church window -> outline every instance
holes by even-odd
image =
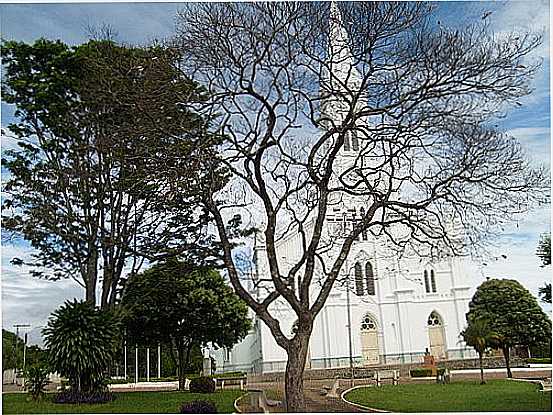
[[[436,293],[436,285],[434,269],[430,271],[430,276],[432,292],[435,293]]]
[[[428,326],[440,326],[442,325],[440,316],[435,312],[432,312],[429,317],[427,322],[428,324]]]
[[[355,131],[351,131],[350,136],[351,134],[351,146],[354,152],[359,150],[359,144],[357,134]]]
[[[372,318],[368,315],[366,315],[363,319],[361,326],[361,329],[364,330],[373,330],[377,329],[376,324]]]
[[[344,151],[349,152],[350,150],[350,146],[349,133],[345,132],[347,133],[344,133],[344,143],[343,145]]]
[[[365,268],[366,266],[366,272],[367,290],[367,294],[370,295],[375,295],[375,281],[373,269],[371,262],[367,262]]]
[[[424,270],[424,279],[425,289],[426,293],[430,293],[430,287],[428,275],[428,271],[426,270]]]
[[[362,270],[361,264],[357,262],[355,265],[354,269],[355,275],[355,281],[356,295],[361,296],[365,293],[364,292]]]

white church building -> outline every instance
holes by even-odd
[[[462,342],[459,335],[465,326],[465,316],[473,291],[475,268],[467,259],[453,257],[436,263],[428,262],[428,258],[412,257],[400,261],[384,240],[363,233],[353,245],[343,270],[343,277],[336,282],[325,305],[316,318],[310,342],[307,368],[313,369],[343,367],[349,366],[350,353],[356,366],[371,366],[400,363],[421,362],[426,352],[439,359],[459,359],[475,357],[475,353]],[[253,314],[253,328],[245,339],[231,349],[222,349],[209,351],[216,360],[216,371],[242,370],[251,373],[265,373],[285,370],[286,353],[274,340],[269,328]],[[332,208],[332,214],[327,216],[325,233],[329,238],[338,237],[335,232],[345,223],[343,217],[355,218],[356,207],[343,202]],[[293,263],[301,249],[301,240],[297,233],[291,232],[278,241],[276,248],[283,267]],[[283,305],[276,302],[270,313],[279,319],[283,331],[292,333],[296,315]],[[258,238],[254,251],[257,279],[268,278],[264,242]],[[337,161],[338,169],[352,160],[359,145],[355,136],[350,135]],[[339,42],[345,43],[347,33],[341,25],[331,23],[331,35],[335,46],[339,47],[337,54],[343,54],[345,49]],[[340,117],[339,104],[329,102],[324,111],[334,117]],[[347,82],[356,82],[349,67]],[[331,13],[339,13],[337,6],[333,3]],[[338,66],[336,71],[343,71],[343,66]]]

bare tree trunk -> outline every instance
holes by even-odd
[[[96,249],[92,246],[90,255],[87,261],[86,268],[85,289],[86,291],[85,296],[85,300],[96,306],[96,294],[97,272],[98,254]]]
[[[297,332],[295,339],[291,342],[287,351],[288,355],[288,359],[286,367],[285,378],[285,388],[286,406],[287,412],[305,412],[304,391],[303,378],[307,355],[310,333],[301,333]]]
[[[505,360],[507,371],[507,376],[508,378],[512,378],[512,374],[510,366],[510,350],[509,346],[503,346],[502,349]]]
[[[482,353],[478,353],[479,355],[479,363],[480,369],[481,381],[481,385],[485,384],[484,376],[483,365],[483,358]]]

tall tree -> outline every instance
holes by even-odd
[[[169,340],[171,344],[170,351],[175,346],[177,353],[179,388],[184,389],[184,375],[189,367],[191,352],[197,346],[203,347],[210,343],[218,347],[231,347],[247,335],[250,328],[247,306],[231,289],[217,271],[208,268],[196,267],[172,258],[165,262],[156,264],[139,274],[132,276],[125,284],[120,305],[124,311],[127,333],[132,342],[147,345],[155,345]]]
[[[541,308],[535,297],[517,281],[504,279],[493,279],[484,282],[477,289],[469,305],[469,310],[466,316],[469,325],[476,320],[484,320],[488,322],[489,328],[494,334],[494,345],[502,349],[506,364],[508,378],[512,377],[510,365],[510,348],[517,345],[530,346],[546,343],[551,337],[551,321]]]
[[[485,384],[483,365],[483,355],[488,348],[490,348],[496,339],[495,333],[491,331],[489,323],[486,320],[478,319],[470,320],[467,326],[461,333],[461,335],[466,344],[474,348],[478,354],[481,380],[481,384]]]
[[[194,200],[194,187],[203,179],[199,155],[208,156],[215,137],[206,133],[210,121],[196,114],[193,106],[206,99],[204,90],[178,70],[179,57],[174,50],[157,46],[143,48],[120,46],[110,41],[93,41],[77,47],[70,47],[62,43],[40,39],[31,45],[18,42],[6,42],[1,51],[6,69],[2,100],[16,107],[16,122],[7,127],[19,144],[17,148],[5,152],[4,166],[9,170],[3,213],[4,228],[22,236],[35,250],[29,263],[35,276],[49,279],[72,278],[85,288],[87,300],[96,303],[96,293],[100,292],[99,304],[104,308],[115,304],[117,286],[126,265],[135,273],[145,257],[155,257],[162,247],[167,252],[177,240],[180,248],[192,254],[199,247],[209,245],[204,232],[205,221]],[[160,163],[168,170],[189,171],[186,180],[168,182],[158,174]],[[179,189],[179,197],[164,197],[170,190]],[[160,92],[164,85],[171,85],[171,89]]]
[[[224,260],[233,287],[269,328],[278,345],[288,353],[285,390],[288,411],[304,411],[303,375],[313,324],[343,269],[352,245],[365,232],[407,256],[416,253],[436,259],[469,252],[482,246],[500,225],[528,207],[548,184],[547,173],[529,166],[516,139],[494,128],[494,119],[531,92],[529,81],[540,65],[526,57],[542,42],[539,35],[519,33],[496,36],[481,22],[455,31],[435,23],[434,6],[418,2],[263,2],[186,4],[178,15],[178,32],[175,43],[183,52],[183,68],[208,88],[212,110],[220,112],[225,139],[220,158],[232,176],[224,192],[207,192],[204,202],[215,221],[224,252]],[[234,225],[255,226],[267,253],[258,262],[267,266],[256,295],[238,270],[232,247],[243,235],[226,226],[231,217]],[[296,256],[283,258],[277,251],[279,241],[294,234],[301,242]],[[291,335],[274,312],[276,302],[297,316],[297,330]]]

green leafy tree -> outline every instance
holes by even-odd
[[[45,392],[45,389],[49,382],[48,376],[49,372],[47,367],[39,365],[33,365],[26,371],[25,378],[25,387],[29,394],[32,400],[36,401],[42,398]]]
[[[551,335],[551,321],[541,308],[535,297],[517,281],[505,279],[492,279],[480,284],[469,304],[469,310],[466,316],[468,323],[478,320],[484,320],[488,322],[490,330],[494,333],[494,346],[502,349],[506,364],[508,377],[512,377],[510,366],[510,348],[517,345],[530,346],[547,342]]]
[[[174,258],[162,263],[156,264],[142,273],[133,276],[127,281],[123,290],[121,302],[128,334],[132,342],[154,345],[159,341],[169,340],[177,352],[176,360],[178,364],[179,388],[184,389],[184,375],[189,368],[191,353],[195,347],[204,346],[210,343],[218,347],[231,347],[247,335],[251,323],[248,318],[246,304],[238,298],[217,271],[204,267],[191,266]]]
[[[53,312],[43,333],[48,353],[49,363],[52,369],[69,379],[70,384],[75,391],[85,393],[94,392],[101,389],[109,367],[116,352],[119,341],[118,336],[120,329],[118,321],[113,312],[97,309],[91,302],[75,300],[65,302],[62,306]]]
[[[481,384],[485,384],[483,366],[483,355],[488,348],[497,340],[495,334],[491,329],[489,324],[486,320],[476,319],[468,322],[467,327],[461,333],[461,335],[466,344],[474,348],[478,354],[481,379]]]
[[[4,229],[27,240],[35,250],[28,264],[36,277],[49,279],[72,278],[84,288],[87,300],[96,303],[96,292],[100,292],[99,302],[102,308],[115,305],[118,284],[125,266],[130,264],[136,273],[145,257],[152,259],[171,250],[176,242],[181,250],[192,253],[209,245],[210,238],[201,230],[205,224],[205,214],[198,210],[194,201],[195,188],[201,184],[204,160],[212,160],[210,149],[217,137],[206,133],[211,120],[196,114],[195,107],[207,100],[203,89],[178,69],[179,55],[169,48],[120,46],[111,41],[92,41],[74,48],[63,43],[40,39],[33,44],[10,41],[2,45],[2,58],[5,69],[2,87],[2,101],[15,105],[16,122],[7,126],[8,134],[18,143],[17,148],[5,151],[3,164],[10,174],[4,188],[3,223]],[[166,167],[164,173],[176,171],[185,178],[168,180],[158,173],[160,164]],[[165,198],[168,188],[179,189],[179,197]],[[15,264],[23,264],[22,259],[14,258]],[[160,92],[166,84],[172,87]]]
[[[22,368],[23,366],[24,341],[21,337],[17,337],[15,333],[2,329],[2,367],[5,369]],[[46,363],[46,352],[37,345],[27,345],[25,356],[26,366],[28,367]]]

